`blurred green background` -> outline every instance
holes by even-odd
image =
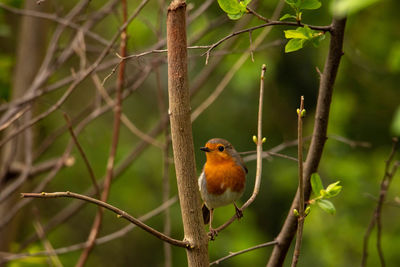
[[[371,5],[354,11],[348,18],[345,35],[344,52],[334,90],[328,130],[328,134],[370,143],[370,147],[352,147],[333,138],[327,140],[319,171],[325,185],[340,179],[343,188],[342,193],[333,200],[337,210],[336,216],[332,216],[314,208],[305,222],[303,243],[299,266],[355,266],[361,263],[363,237],[375,207],[386,159],[390,151],[392,136],[400,136],[400,60],[399,1],[374,1]],[[238,151],[256,150],[251,138],[256,132],[260,72],[262,64],[266,64],[263,134],[267,137],[264,150],[297,138],[297,124],[296,109],[301,95],[305,96],[306,117],[303,135],[311,136],[319,79],[316,68],[323,69],[329,43],[329,35],[318,48],[308,46],[300,51],[284,54],[284,30],[292,28],[280,26],[273,28],[260,47],[254,53],[254,63],[248,58],[215,102],[193,122],[193,131],[198,174],[206,158],[199,149],[209,138],[218,137],[228,139]],[[232,252],[272,240],[278,233],[286,216],[297,187],[297,164],[292,161],[276,157],[264,161],[261,188],[257,199],[244,213],[244,218],[223,231],[209,246],[210,261],[215,260]],[[150,145],[113,184],[108,202],[137,217],[162,204],[162,154],[159,148]],[[135,229],[123,237],[103,245],[96,246],[86,266],[163,266],[164,258],[162,242],[143,231]],[[192,99],[193,110],[207,98],[240,57],[249,51],[249,37],[247,33],[239,36],[236,42],[226,50],[224,43],[210,54],[210,64],[205,66],[204,50],[189,50],[189,78],[193,83],[199,73],[219,58],[223,57],[217,68],[210,74]],[[156,75],[152,72],[142,86],[123,102],[123,111],[139,129],[147,133],[159,121]],[[84,129],[79,138],[98,179],[104,176],[111,141],[113,116],[110,111]],[[15,57],[19,17],[0,8],[0,100],[9,101],[12,86],[11,79]],[[397,173],[389,190],[382,214],[383,224],[382,244],[387,266],[397,266],[400,262],[400,226],[399,203],[395,204],[395,196],[400,197],[400,177]],[[129,27],[128,55],[148,50],[158,40],[153,30],[157,28],[158,9],[162,2],[150,1]],[[65,124],[61,111],[65,111],[72,116],[77,114],[91,101],[96,89],[89,79],[76,90],[62,107],[37,126],[36,143],[40,144],[46,136]],[[54,247],[58,248],[85,241],[97,209],[92,205],[86,205],[78,214],[50,233],[48,237]],[[228,20],[216,1],[188,26],[189,41],[216,19],[224,21],[214,27],[192,45],[208,45],[231,33],[237,22]],[[76,159],[75,165],[63,169],[49,185],[45,191],[69,191],[84,193],[91,184],[86,168],[78,152],[75,148],[72,154]],[[220,266],[265,266],[272,248],[262,248],[222,262]],[[33,205],[38,207],[41,222],[45,223],[72,200],[66,199],[34,200],[26,210],[29,215]],[[328,25],[331,21],[331,1],[322,0],[322,7],[314,11],[306,11],[303,15],[303,22],[316,25]],[[122,126],[117,158],[117,166],[141,140]],[[118,12],[107,17],[92,30],[109,40],[121,23],[119,6]],[[158,54],[128,61],[127,76],[135,74],[155,58],[166,59],[166,54]],[[105,211],[105,219],[100,236],[116,231],[128,223]],[[38,162],[60,155],[69,139],[68,133],[64,133],[47,152],[39,158]],[[172,236],[179,239],[183,237],[179,206],[175,204],[171,207]],[[26,216],[13,246],[16,251],[21,241],[34,231],[31,218]],[[62,93],[57,91],[37,99],[37,111],[46,110]],[[278,2],[274,1],[261,1],[253,6],[256,11],[269,18]],[[246,191],[240,203],[249,197],[254,187],[255,161],[247,163],[249,171]],[[375,230],[370,237],[368,266],[379,266],[375,242]],[[233,215],[233,207],[229,206],[215,210],[215,225],[222,223]],[[51,78],[50,84],[69,74],[71,67],[79,66],[79,59],[71,60]],[[11,263],[8,266],[40,266],[46,264],[45,258],[29,258]],[[186,257],[183,249],[173,248],[173,266],[186,266]],[[73,266],[79,257],[80,251],[58,256],[65,266]],[[56,1],[51,8],[63,14],[73,6],[76,1]],[[167,93],[167,69],[164,61],[160,68],[162,90]],[[146,222],[157,229],[162,229],[164,217],[160,214]],[[171,196],[177,194],[173,165],[170,169]],[[188,1],[189,13],[194,12],[204,1]],[[107,1],[93,1],[86,12],[92,12]],[[23,1],[3,0],[6,4],[23,9]],[[44,249],[39,241],[25,250],[31,252]],[[255,17],[250,22],[235,30],[261,24]],[[296,146],[283,150],[284,154],[296,156]],[[165,19],[166,1],[161,23],[162,36],[165,36]],[[136,1],[128,1],[130,15],[140,2]],[[105,82],[107,87],[115,84],[115,75]],[[89,60],[93,63],[98,53],[88,53]],[[284,266],[289,266],[292,254],[290,250]],[[101,80],[109,73],[109,69],[99,73]],[[256,30],[252,35],[253,42],[262,30]],[[48,38],[52,33],[55,25],[50,23]],[[291,11],[286,4],[282,14]],[[42,176],[32,180],[36,185]],[[160,135],[157,140],[164,141],[164,136]]]

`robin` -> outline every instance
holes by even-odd
[[[204,147],[200,148],[202,151],[206,152],[206,161],[198,181],[201,196],[204,202],[202,209],[204,222],[205,224],[209,223],[210,234],[212,241],[217,233],[212,227],[213,209],[219,207],[233,203],[235,207],[236,215],[239,220],[243,215],[241,210],[236,206],[235,201],[241,197],[244,191],[245,185],[246,175],[248,171],[243,161],[236,150],[234,148],[228,141],[220,138],[215,138],[208,141]]]

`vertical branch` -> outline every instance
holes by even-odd
[[[171,129],[171,133],[177,181],[185,238],[192,245],[187,251],[188,266],[209,266],[208,251],[208,242],[203,223],[200,206],[201,205],[197,182],[191,121],[190,116],[190,99],[188,82],[187,61],[186,12],[186,5],[185,1],[175,0],[169,5],[167,16],[167,36],[168,58],[168,81],[169,103],[169,110]]]
[[[331,26],[331,36],[329,50],[320,82],[315,119],[314,129],[310,146],[304,166],[303,177],[305,184],[304,190],[305,200],[307,200],[311,192],[311,187],[309,181],[311,174],[317,171],[322,154],[325,142],[327,138],[327,131],[330,108],[332,97],[334,84],[343,52],[342,50],[346,18],[339,19],[334,17]],[[282,266],[287,253],[297,228],[297,219],[293,213],[293,209],[297,208],[298,204],[299,193],[297,192],[285,221],[277,238],[278,244],[275,245],[267,266],[269,267],[278,266]]]
[[[107,163],[106,176],[104,180],[103,187],[103,191],[101,197],[101,201],[106,202],[108,198],[110,190],[114,170],[115,160],[118,144],[122,109],[122,94],[124,81],[125,61],[122,61],[120,65],[117,82],[116,94],[116,98],[114,110],[114,119],[112,139],[111,147],[110,152]],[[100,230],[103,216],[103,210],[99,209],[97,213],[91,230],[87,241],[87,245],[85,249],[82,253],[80,257],[76,266],[79,267],[85,266],[84,265],[87,260],[89,255],[95,244],[96,239]],[[125,57],[126,55],[127,27],[125,27],[121,33],[120,56]],[[123,25],[126,25],[127,21],[127,5],[126,0],[122,0],[123,21]]]
[[[264,63],[262,66],[260,81],[259,105],[258,113],[257,126],[257,138],[253,137],[255,142],[257,146],[257,162],[255,182],[252,195],[242,206],[240,209],[243,210],[247,208],[256,198],[259,192],[261,182],[262,168],[262,153],[263,155],[262,145],[265,140],[262,136],[262,112],[263,108],[264,86],[264,79],[266,70],[266,66]],[[224,229],[229,226],[232,222],[236,220],[237,218],[236,214],[226,222],[215,230],[218,232]]]
[[[292,267],[296,267],[298,262],[302,240],[303,227],[304,223],[305,216],[304,207],[304,191],[303,168],[303,143],[302,136],[303,136],[302,132],[303,124],[302,120],[304,107],[304,98],[305,97],[301,96],[300,108],[297,110],[298,116],[298,172],[299,184],[298,191],[300,195],[299,200],[299,210],[298,221],[297,234],[295,248],[292,261]]]

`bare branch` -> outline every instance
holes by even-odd
[[[298,213],[299,213],[298,217],[297,232],[295,248],[292,260],[291,267],[296,267],[300,254],[302,239],[303,229],[305,216],[304,207],[304,190],[303,167],[303,124],[302,120],[304,107],[304,98],[305,97],[301,96],[300,107],[297,111],[298,115],[298,181],[299,179],[298,191],[300,196],[298,206],[299,208]]]
[[[317,30],[319,30],[325,32],[331,32],[332,30],[332,26],[317,26],[294,22],[280,21],[274,21],[272,20],[264,24],[252,27],[231,33],[210,46],[210,48],[202,55],[204,56],[205,55],[209,56],[212,50],[227,40],[237,35],[248,32],[251,32],[255,30],[271,26],[284,25],[289,26],[293,26],[302,27],[307,26],[312,29]]]
[[[38,193],[21,193],[22,198],[58,198],[62,197],[79,199],[88,202],[95,204],[111,211],[117,214],[117,218],[123,218],[141,228],[147,232],[158,238],[175,246],[188,248],[190,246],[189,242],[185,241],[178,240],[167,236],[160,232],[150,227],[134,217],[122,210],[105,202],[83,195],[66,191],[68,192],[64,192],[44,193],[46,192]]]
[[[124,236],[131,231],[136,228],[136,224],[130,224],[117,231],[112,233],[96,239],[96,245],[99,245],[107,243]],[[164,211],[173,205],[177,201],[177,197],[174,196],[162,204],[158,207],[151,211],[138,218],[138,220],[144,222],[157,215]],[[29,257],[34,257],[47,255],[50,254],[46,251],[40,251],[33,253],[27,253],[15,254],[9,253],[8,255],[4,255],[2,261],[0,259],[0,263],[8,262],[9,261],[16,260]],[[87,242],[84,242],[77,244],[66,247],[54,249],[54,253],[58,255],[73,252],[85,248]],[[44,228],[44,234],[46,231]],[[86,203],[84,202],[78,202],[81,203]]]
[[[265,243],[254,246],[240,251],[234,252],[230,252],[229,255],[226,256],[214,261],[210,263],[210,267],[212,265],[217,265],[223,261],[241,254],[248,253],[246,252],[252,251],[257,249],[266,247],[274,245],[278,244],[277,243],[277,241],[272,241]]]

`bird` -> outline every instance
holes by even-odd
[[[217,230],[212,227],[213,212],[215,208],[228,205],[233,204],[235,208],[236,216],[239,220],[243,215],[242,210],[238,208],[235,202],[237,200],[242,196],[245,188],[246,176],[248,171],[241,157],[232,145],[227,140],[220,138],[213,138],[206,142],[205,146],[200,148],[206,155],[206,160],[201,173],[198,179],[198,183],[201,197],[204,202],[202,208],[204,224],[209,224],[209,234],[212,241],[218,233]]]

